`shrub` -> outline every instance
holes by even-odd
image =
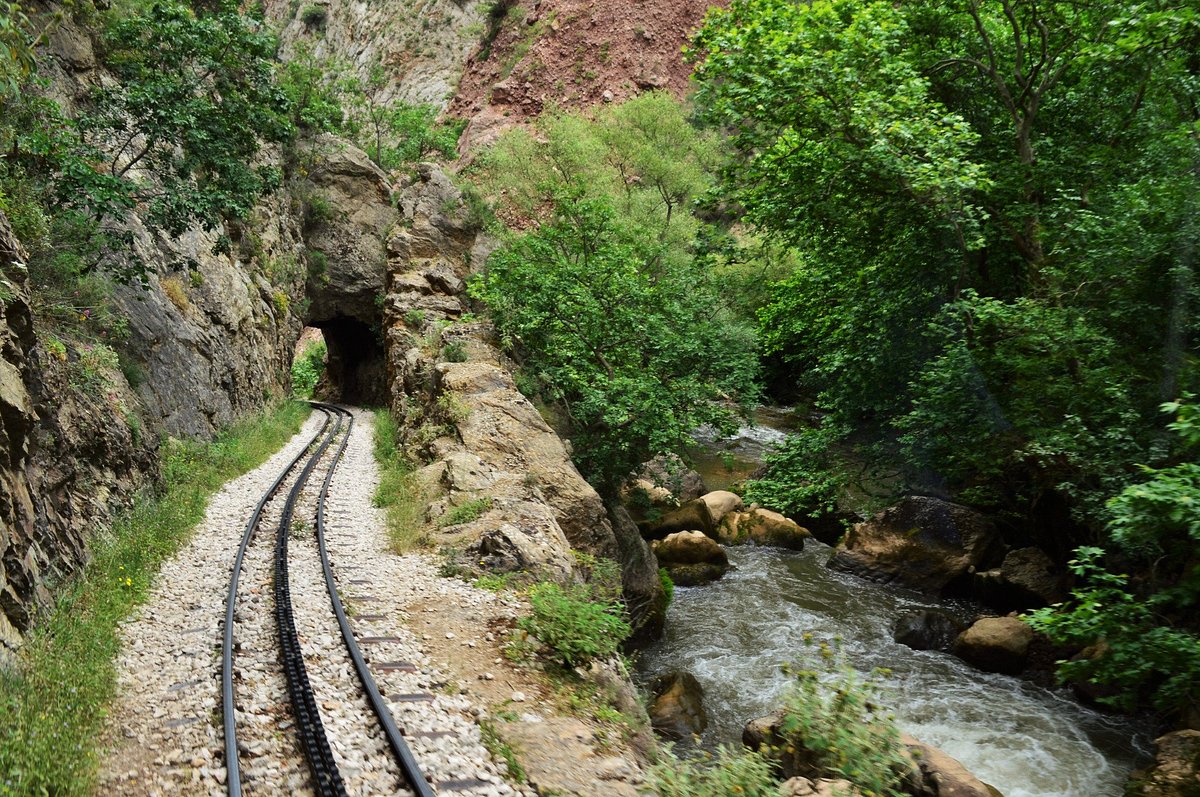
[[[659,568],[659,577],[665,597],[665,605],[669,606],[673,600],[675,585],[666,568]]]
[[[293,395],[299,398],[310,398],[324,370],[327,351],[326,343],[322,340],[307,347],[293,362],[291,371]]]
[[[865,680],[841,660],[840,653],[834,645],[822,641],[818,646],[820,664],[818,669],[791,670],[797,681],[785,697],[785,716],[780,729],[786,740],[780,753],[796,756],[816,770],[813,774],[820,777],[840,777],[850,780],[866,794],[881,797],[903,797],[902,783],[911,766],[892,716],[881,704],[878,687],[869,680]]]
[[[328,14],[328,10],[322,6],[310,5],[305,7],[301,13],[301,21],[308,27],[319,27],[324,25],[327,19]]]
[[[457,363],[466,362],[468,357],[465,345],[462,341],[455,340],[447,343],[443,348],[443,358],[445,362]]]
[[[742,797],[778,797],[780,787],[772,774],[772,762],[761,753],[734,749],[722,746],[710,761],[681,759],[669,748],[662,751],[659,759],[650,770],[649,779],[654,792],[662,797],[728,797],[733,794]]]
[[[544,581],[532,587],[529,595],[532,614],[518,620],[518,627],[536,637],[563,664],[568,667],[584,665],[595,659],[602,659],[613,655],[632,631],[621,606],[617,601],[598,602],[593,600],[592,590],[585,585],[562,586]]]
[[[160,283],[162,287],[162,291],[170,299],[170,303],[178,307],[181,313],[187,312],[187,308],[192,306],[192,302],[187,299],[187,293],[184,287],[184,282],[178,277],[164,277]]]

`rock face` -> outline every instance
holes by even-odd
[[[956,639],[964,629],[963,624],[951,616],[943,612],[932,610],[925,610],[906,614],[898,619],[893,629],[893,640],[916,650],[935,650],[949,653]]]
[[[376,103],[399,101],[444,107],[454,93],[468,58],[479,43],[480,31],[486,23],[491,6],[483,0],[436,0],[418,5],[397,0],[366,4],[340,0],[324,0],[318,5],[320,20],[301,10],[305,7],[280,0],[271,0],[264,5],[272,22],[281,29],[283,58],[294,58],[302,45],[310,45],[316,59],[334,57],[346,65],[365,86],[370,84],[373,66],[384,65],[384,82],[375,95]]]
[[[1014,617],[993,617],[978,620],[958,637],[953,646],[954,654],[976,667],[989,672],[1016,674],[1025,668],[1028,658],[1029,646],[1033,639],[1033,630],[1025,623]]]
[[[1156,739],[1156,754],[1154,763],[1150,768],[1136,773],[1131,778],[1126,793],[1130,797],[1195,797],[1200,794],[1200,730],[1182,730],[1167,734]]]
[[[648,710],[652,726],[658,734],[670,740],[679,741],[704,731],[708,723],[703,704],[703,689],[694,676],[685,672],[674,672],[657,679],[652,683],[649,690],[653,697]]]
[[[732,511],[724,516],[716,531],[716,536],[722,544],[733,545],[748,543],[778,547],[794,550],[802,550],[805,540],[811,536],[807,529],[778,513],[757,507],[745,512]]]
[[[0,212],[0,287],[5,297],[0,304],[0,444],[4,453],[0,463],[0,659],[17,646],[40,612],[51,605],[53,597],[46,584],[67,580],[87,559],[89,541],[96,528],[104,526],[156,472],[156,436],[138,432],[137,401],[119,372],[105,365],[90,365],[86,374],[82,360],[91,354],[70,344],[54,357],[38,343],[30,310],[23,251]]]
[[[957,579],[961,579],[973,569],[985,564],[997,541],[996,531],[987,519],[971,509],[934,498],[911,496],[851,529],[830,560],[830,567],[883,583],[895,583],[930,592],[940,592]]]
[[[709,582],[722,577],[729,567],[728,557],[722,547],[701,531],[684,531],[671,534],[664,539],[654,541],[652,549],[660,564],[666,569],[675,583],[681,586],[693,586]]]
[[[437,520],[449,505],[480,498],[490,499],[491,509],[475,522],[434,531],[435,543],[460,545],[500,568],[522,567],[543,577],[565,580],[571,577],[571,547],[593,555],[614,558],[621,563],[626,600],[638,631],[654,635],[661,626],[665,604],[655,559],[626,512],[607,505],[577,472],[560,438],[516,387],[506,362],[490,342],[490,327],[481,321],[459,322],[466,310],[463,293],[472,263],[482,265],[494,243],[479,235],[460,194],[443,172],[431,165],[421,165],[414,180],[403,187],[397,199],[402,219],[388,242],[388,284],[382,308],[388,388],[394,414],[402,423],[406,442],[428,460],[419,477],[429,490],[428,520]]]

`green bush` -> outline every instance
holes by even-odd
[[[659,577],[665,597],[665,603],[668,607],[673,600],[675,587],[674,583],[669,573],[666,568],[659,568]]]
[[[817,647],[819,662],[816,669],[789,669],[797,680],[784,699],[785,714],[780,730],[784,737],[783,749],[774,751],[777,755],[791,755],[806,763],[814,776],[844,778],[855,784],[864,794],[879,797],[904,797],[902,783],[911,766],[892,715],[883,706],[877,685],[864,678],[843,662],[835,645],[821,641]]]
[[[658,760],[649,771],[649,780],[655,794],[667,797],[778,797],[779,785],[772,773],[773,763],[761,753],[734,749],[722,746],[711,760],[681,759],[669,748],[662,751]]]
[[[621,604],[616,601],[599,602],[593,599],[593,591],[586,585],[575,585],[564,587],[554,583],[545,582],[532,586],[529,596],[532,614],[518,620],[518,627],[536,637],[564,666],[571,667],[585,665],[595,659],[602,659],[612,656],[631,632]]]
[[[316,385],[324,371],[327,352],[327,346],[323,340],[306,347],[302,353],[293,361],[291,372],[293,394],[298,398],[311,398]]]

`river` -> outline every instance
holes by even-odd
[[[1066,691],[1046,689],[1009,676],[983,673],[944,653],[913,650],[892,640],[891,630],[896,618],[910,610],[947,607],[917,592],[875,585],[825,568],[830,548],[811,540],[802,553],[747,546],[727,549],[734,568],[721,580],[703,587],[679,588],[669,610],[665,638],[640,654],[639,667],[645,679],[676,669],[691,672],[703,685],[710,724],[700,743],[707,747],[738,741],[745,721],[776,709],[789,682],[780,665],[816,655],[802,637],[809,632],[818,640],[839,638],[849,664],[862,673],[886,667],[891,673],[879,678],[902,731],[944,750],[1008,797],[1117,797],[1130,770],[1148,755],[1149,740],[1129,718],[1101,713],[1080,705]],[[751,442],[774,435],[752,429]]]

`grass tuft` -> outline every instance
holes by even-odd
[[[424,495],[413,476],[413,467],[402,453],[398,443],[398,428],[389,410],[379,409],[374,412],[374,454],[380,468],[380,483],[374,498],[374,505],[386,510],[387,531],[393,552],[401,554],[426,545],[428,541],[424,533]]]
[[[99,756],[97,748],[108,706],[115,694],[115,659],[120,647],[117,624],[145,599],[163,562],[185,543],[196,524],[203,519],[210,496],[229,480],[259,466],[295,434],[311,410],[305,405],[289,402],[261,416],[238,423],[211,442],[171,441],[163,448],[163,491],[140,500],[91,542],[92,558],[80,576],[59,594],[55,611],[30,634],[13,667],[0,672],[0,795],[87,795],[93,790]]]

